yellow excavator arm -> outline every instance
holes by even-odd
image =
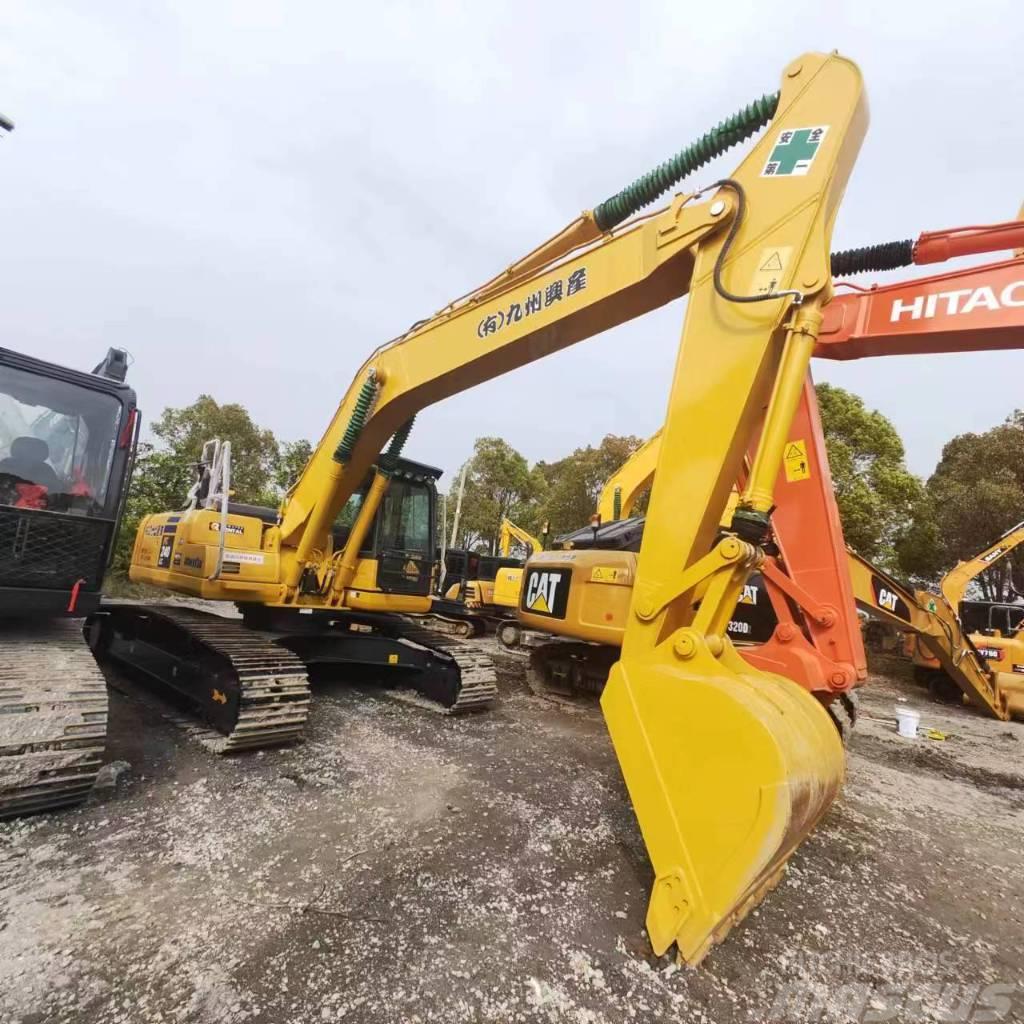
[[[961,562],[943,577],[940,587],[942,594],[952,609],[959,609],[960,603],[964,598],[971,582],[983,572],[993,567],[1024,542],[1024,521],[1008,530],[993,544],[977,555],[967,561]]]
[[[858,67],[840,56],[809,53],[785,68],[779,93],[757,101],[657,169],[580,218],[508,270],[373,353],[360,370],[275,523],[259,533],[261,578],[244,579],[248,552],[233,553],[241,572],[188,584],[201,596],[298,608],[343,608],[358,594],[358,538],[385,492],[377,481],[366,493],[343,552],[334,553],[330,534],[342,507],[367,479],[390,437],[401,441],[419,409],[652,310],[686,293],[689,298],[630,610],[621,653],[601,702],[653,866],[655,879],[646,923],[657,954],[676,944],[682,958],[695,963],[775,884],[788,857],[830,804],[842,781],[841,742],[824,708],[795,682],[743,662],[726,636],[726,627],[749,574],[760,566],[783,449],[831,292],[829,255],[832,226],[869,119]],[[632,222],[627,219],[690,172],[767,124],[768,128],[729,177]],[[729,495],[763,423],[728,536],[715,542]],[[173,588],[184,574],[150,565],[142,577]],[[558,571],[542,581],[550,605],[559,603]]]
[[[502,517],[499,540],[499,556],[506,558],[510,556],[511,548],[513,541],[519,542],[526,548],[528,556],[542,550],[544,546],[541,541],[511,521],[506,517]]]
[[[599,496],[597,514],[602,522],[610,522],[630,517],[634,506],[642,493],[650,484],[655,472],[660,446],[661,429],[659,429],[639,447],[605,483]]]

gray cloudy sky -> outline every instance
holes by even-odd
[[[17,121],[17,131],[0,144],[4,231],[0,254],[2,344],[87,368],[112,344],[133,352],[132,379],[148,418],[208,391],[221,401],[241,401],[282,439],[318,438],[357,367],[372,348],[475,284],[757,95],[776,89],[784,63],[807,49],[840,49],[864,68],[873,121],[835,230],[836,248],[918,235],[921,230],[1010,219],[1024,197],[1020,72],[1024,11],[1020,3],[871,2],[701,5],[681,3],[347,3],[292,0],[81,0],[6,0],[0,8],[0,110]],[[455,472],[478,434],[501,434],[532,460],[556,458],[609,432],[647,435],[661,423],[682,315],[679,303],[425,411],[407,453]],[[1021,354],[1013,352],[817,365],[816,376],[850,388],[893,419],[906,441],[911,469],[927,475],[950,435],[989,428],[1023,403]]]

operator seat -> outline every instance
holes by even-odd
[[[40,486],[46,487],[49,492],[56,492],[60,490],[60,482],[57,474],[47,461],[49,457],[49,446],[44,440],[31,436],[19,436],[12,441],[9,456],[0,461],[0,473],[7,473]]]

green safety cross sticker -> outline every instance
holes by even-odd
[[[807,174],[828,131],[828,126],[816,126],[805,128],[785,130],[780,133],[761,174],[762,177],[802,176]]]

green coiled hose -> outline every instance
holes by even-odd
[[[348,424],[342,439],[339,443],[333,457],[336,462],[343,464],[347,462],[365,424],[368,413],[376,396],[377,384],[375,375],[371,373],[361,388]]]
[[[385,472],[393,471],[401,454],[415,421],[415,414],[395,432],[386,451],[381,456],[379,460],[379,468]]]
[[[603,231],[610,230],[662,195],[685,177],[724,153],[735,145],[744,141],[770,121],[777,110],[780,94],[777,92],[757,99],[706,133],[698,140],[596,207],[593,212],[596,224]]]

